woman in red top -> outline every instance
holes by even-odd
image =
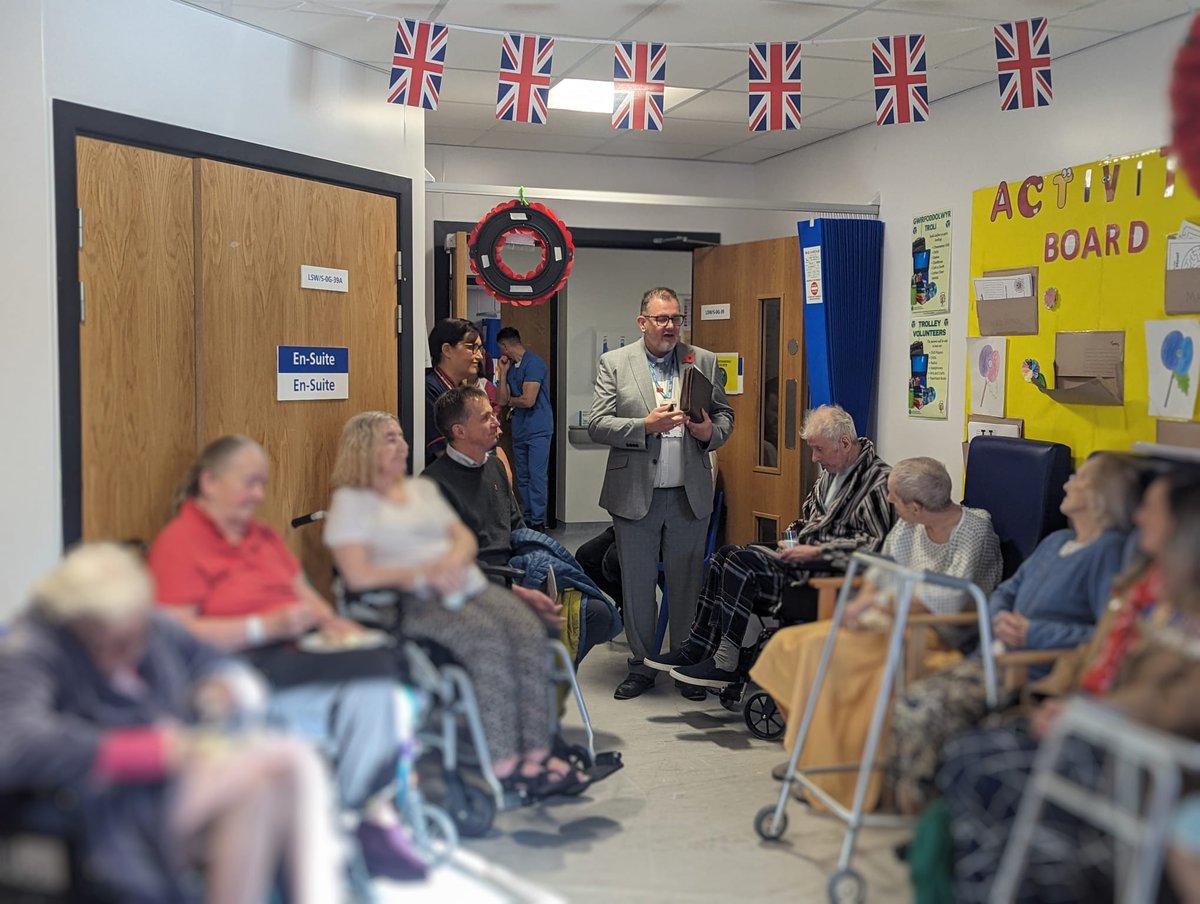
[[[254,517],[265,496],[269,467],[264,449],[247,437],[225,436],[208,445],[189,472],[179,512],[153,542],[147,560],[157,584],[158,601],[198,637],[224,650],[241,652],[266,674],[273,687],[270,716],[331,754],[341,802],[346,809],[364,814],[357,833],[371,872],[395,878],[423,877],[424,869],[398,825],[389,788],[395,769],[399,741],[398,714],[409,711],[404,689],[397,684],[394,657],[386,651],[359,651],[351,655],[326,657],[300,653],[285,644],[315,630],[327,641],[351,643],[364,629],[335,615],[331,607],[309,586],[294,556],[274,530]]]

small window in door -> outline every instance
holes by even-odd
[[[776,297],[761,299],[759,358],[760,362],[759,425],[760,440],[759,444],[758,467],[777,469],[779,464],[780,386],[780,299]]]
[[[755,512],[754,516],[755,522],[755,543],[768,545],[774,547],[777,541],[778,533],[779,519],[777,515],[768,515]]]

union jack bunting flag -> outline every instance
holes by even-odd
[[[666,66],[666,45],[661,43],[619,42],[614,47],[614,101],[612,127],[617,129],[661,131],[663,127]]]
[[[757,132],[800,129],[801,119],[801,46],[799,42],[752,43],[748,45],[749,102],[748,115],[749,130]]]
[[[1031,19],[997,25],[994,29],[999,89],[1001,97],[1001,110],[1006,111],[1050,105],[1052,99],[1050,47],[1047,18],[1037,17]]]
[[[448,30],[445,25],[401,18],[397,24],[397,33],[391,71],[388,102],[437,110],[448,39]]]
[[[545,125],[548,117],[547,103],[550,84],[554,38],[544,36],[506,33],[502,41],[496,119]]]
[[[925,35],[919,34],[886,36],[875,39],[872,46],[876,116],[877,125],[901,124],[928,121],[929,113]]]

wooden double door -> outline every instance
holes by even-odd
[[[740,353],[743,361],[742,392],[728,397],[735,414],[735,428],[728,443],[717,453],[727,508],[725,543],[775,542],[778,532],[799,515],[803,498],[813,477],[798,433],[808,397],[804,360],[803,297],[798,240],[794,237],[698,249],[693,257],[692,343],[715,352]],[[727,310],[710,310],[706,317],[705,306],[727,306]]]
[[[80,137],[76,145],[80,244],[81,319],[80,330],[82,533],[84,539],[152,539],[172,514],[172,498],[198,450],[219,435],[240,432],[262,443],[272,462],[271,482],[260,517],[280,530],[317,584],[324,585],[330,568],[316,528],[294,533],[287,527],[290,517],[328,506],[330,475],[342,425],[351,414],[368,409],[398,411],[397,246],[396,198],[237,165]],[[341,400],[277,401],[277,349],[280,345],[348,348],[349,398]],[[347,270],[349,290],[344,293],[301,288],[301,265]]]

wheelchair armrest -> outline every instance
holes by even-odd
[[[1003,653],[995,657],[996,668],[1001,671],[1003,688],[1007,690],[1018,690],[1028,684],[1028,675],[1030,668],[1042,665],[1052,665],[1065,656],[1073,652],[1072,648],[1043,650],[1020,650]]]
[[[510,583],[521,578],[526,574],[524,570],[505,565],[490,564],[479,561],[477,564],[480,569],[486,576],[503,578]]]
[[[817,614],[817,620],[828,620],[832,619],[836,605],[838,594],[845,580],[844,576],[830,576],[826,577],[811,577],[807,584],[818,591]],[[856,589],[861,585],[861,578],[855,578],[852,587]]]
[[[951,626],[960,625],[974,625],[978,623],[978,617],[976,613],[963,613],[941,614],[925,613],[911,614],[906,622],[910,625],[917,625],[936,626],[943,625]]]

